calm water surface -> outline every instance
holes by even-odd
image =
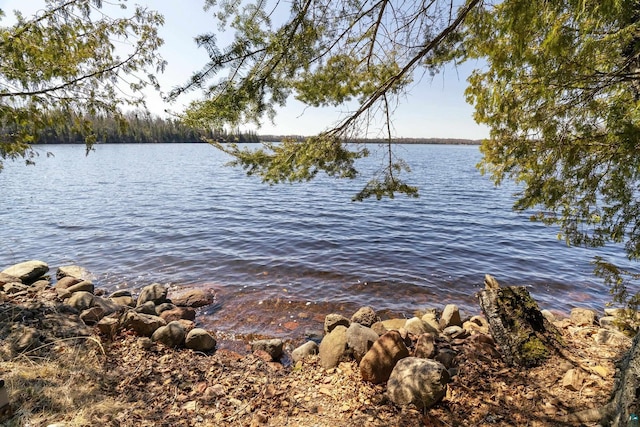
[[[527,285],[543,307],[565,311],[577,305],[601,309],[608,300],[607,290],[591,274],[590,259],[597,252],[579,248],[569,248],[557,238],[554,230],[529,221],[528,216],[512,212],[514,185],[496,188],[474,168],[481,157],[477,146],[400,145],[396,153],[408,160],[413,170],[410,180],[420,187],[421,197],[354,203],[349,201],[379,164],[375,159],[364,160],[362,180],[345,182],[323,177],[310,183],[269,187],[239,170],[223,166],[229,158],[206,144],[165,144],[161,145],[100,145],[86,158],[83,146],[48,146],[54,157],[41,156],[34,167],[8,162],[0,176],[0,268],[29,259],[41,259],[53,268],[68,264],[81,264],[95,275],[97,285],[110,290],[141,287],[153,282],[211,288],[217,290],[217,304],[204,309],[201,320],[205,327],[242,333],[253,332],[284,336],[301,335],[306,328],[317,328],[327,313],[337,311],[348,316],[362,304],[389,314],[411,315],[414,310],[456,302],[471,315],[479,311],[473,294],[482,288],[484,273],[493,274],[501,283]],[[616,258],[615,249],[597,253]]]

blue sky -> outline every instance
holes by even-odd
[[[466,86],[466,79],[473,68],[473,64],[464,64],[456,68],[449,68],[431,80],[428,76],[422,79],[401,102],[394,114],[393,123],[397,137],[454,138],[480,139],[488,135],[487,128],[476,124],[472,117],[473,108],[465,102],[463,93]],[[165,16],[165,26],[159,30],[165,42],[160,54],[168,61],[166,71],[158,77],[165,92],[187,80],[192,72],[201,68],[208,59],[204,50],[197,48],[193,40],[196,35],[206,32],[218,32],[216,22],[210,13],[203,10],[203,0],[140,0],[128,2],[132,5],[137,4],[147,5],[151,9],[157,10]],[[257,132],[264,134],[286,134],[309,135],[322,131],[342,118],[345,108],[308,108],[291,98],[286,107],[279,110],[274,125],[266,121]],[[5,25],[10,23],[13,10],[21,10],[25,14],[31,14],[43,5],[42,0],[0,0],[0,7],[7,16],[0,24]],[[148,92],[147,97],[148,108],[155,114],[163,115],[166,109],[179,111],[198,94],[190,94],[172,105],[166,105],[158,93]],[[108,15],[110,6],[105,0],[103,9]],[[218,34],[218,40],[224,40],[225,34]]]

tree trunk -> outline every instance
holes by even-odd
[[[639,416],[640,404],[640,334],[636,334],[631,347],[619,366],[619,372],[614,387],[611,400],[609,404],[609,413],[605,414],[601,422],[602,425],[609,425],[613,427],[624,427],[631,426],[630,420],[632,415]]]
[[[553,353],[559,350],[561,346],[561,334],[541,313],[536,302],[524,287],[517,287],[513,286],[500,288],[496,280],[491,275],[485,275],[485,281],[486,289],[477,294],[480,305],[489,323],[492,335],[498,345],[505,360],[508,364],[529,367],[541,364]]]

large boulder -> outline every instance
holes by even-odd
[[[324,329],[325,334],[331,333],[336,327],[340,325],[345,327],[345,328],[349,327],[350,323],[349,319],[339,314],[335,313],[332,313],[325,316]]]
[[[178,306],[197,308],[212,304],[214,300],[215,296],[213,293],[204,291],[199,289],[194,289],[182,293],[178,295],[172,295],[171,298],[172,303]]]
[[[48,272],[49,268],[47,264],[44,262],[36,260],[32,260],[13,265],[0,272],[17,278],[23,283],[28,285],[36,281]]]
[[[70,277],[75,278],[81,280],[92,280],[93,276],[87,270],[82,267],[75,265],[70,265],[68,266],[62,266],[58,267],[56,274],[56,278],[59,280],[65,277]]]
[[[320,363],[323,368],[332,368],[338,365],[347,348],[347,339],[346,334],[347,328],[343,325],[337,325],[333,330],[322,339],[319,348]]]
[[[372,308],[367,306],[368,307],[363,307],[358,310],[352,315],[351,319],[351,323],[357,323],[363,326],[367,327],[371,327],[376,322],[380,321],[379,317]]]
[[[177,321],[173,321],[164,326],[159,327],[151,336],[152,341],[156,342],[160,342],[169,347],[179,347],[184,344],[186,335],[184,327]]]
[[[156,305],[167,302],[167,288],[159,283],[154,283],[144,287],[141,292],[137,300],[137,305],[138,307],[151,300]]]
[[[412,357],[408,357],[401,360],[397,363],[390,376],[387,386],[387,393],[391,401],[400,406],[407,405],[412,403],[421,409],[428,409],[434,405],[446,395],[446,385],[449,381],[449,374],[446,368],[440,363],[433,360]]]
[[[362,378],[366,381],[378,384],[387,381],[398,361],[409,356],[409,352],[399,331],[389,331],[380,337],[362,359],[359,365]]]
[[[378,340],[379,337],[377,333],[370,328],[358,323],[351,323],[346,332],[347,343],[349,348],[353,350],[353,355],[357,362],[359,362],[372,346],[374,342]]]
[[[188,332],[185,341],[185,346],[190,349],[197,351],[207,352],[215,349],[217,343],[214,337],[205,330],[200,328],[195,328]]]
[[[131,329],[139,335],[149,337],[160,327],[166,325],[166,322],[161,318],[157,316],[149,315],[136,312],[132,310],[124,313],[121,323],[123,329]]]

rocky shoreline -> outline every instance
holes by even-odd
[[[50,358],[52,348],[64,348],[63,343],[97,343],[96,356],[106,366],[111,357],[108,350],[119,351],[125,341],[131,354],[140,354],[141,359],[158,357],[158,364],[165,357],[176,359],[190,358],[205,365],[210,363],[256,370],[254,381],[261,382],[274,376],[284,385],[297,375],[306,375],[319,383],[309,396],[300,396],[305,403],[321,401],[320,397],[336,398],[341,389],[332,385],[349,378],[349,387],[358,389],[352,397],[342,396],[343,406],[302,405],[310,410],[298,425],[350,425],[359,416],[365,425],[448,425],[458,419],[481,419],[488,425],[513,425],[515,419],[528,419],[526,414],[512,414],[510,422],[503,409],[475,401],[484,390],[477,390],[478,396],[461,396],[475,385],[488,386],[475,375],[486,370],[517,382],[523,373],[505,371],[499,350],[491,336],[489,326],[482,314],[463,319],[456,305],[445,305],[443,310],[426,309],[410,319],[381,319],[372,307],[363,307],[348,316],[330,312],[325,318],[323,335],[298,345],[275,338],[250,340],[239,345],[241,352],[219,349],[217,332],[197,328],[197,309],[212,304],[216,296],[203,290],[175,291],[156,283],[144,287],[137,295],[129,290],[120,290],[109,295],[94,286],[87,271],[77,266],[58,267],[55,281],[47,277],[49,266],[42,261],[31,261],[8,267],[0,273],[0,299],[3,309],[0,319],[0,357],[5,361],[14,363],[22,358]],[[604,404],[611,389],[616,361],[632,342],[625,332],[636,326],[625,323],[620,311],[608,310],[600,318],[593,310],[576,308],[566,318],[557,318],[547,310],[542,313],[579,347],[579,355],[590,367],[588,372],[559,359],[556,366],[544,368],[559,396],[536,401],[534,389],[502,390],[506,402],[518,395],[530,406],[532,425],[573,425],[568,416],[576,410]],[[225,386],[201,373],[193,379],[187,400],[176,407],[184,416],[180,425],[221,425],[222,419],[244,425],[274,425],[301,414],[294,392],[299,383],[278,394],[277,386],[267,393],[263,387],[258,389],[267,406],[247,404],[231,390],[232,382]],[[10,400],[17,415],[25,399],[20,390],[8,388]],[[317,424],[314,419],[330,414],[334,420]],[[371,416],[370,405],[377,406],[378,418]],[[151,420],[129,425],[156,425]],[[138,396],[145,403],[149,396],[139,391]],[[116,417],[112,425],[128,425]],[[0,369],[0,375],[11,376],[9,372]],[[209,412],[212,401],[217,409]],[[268,405],[269,399],[281,405]]]

